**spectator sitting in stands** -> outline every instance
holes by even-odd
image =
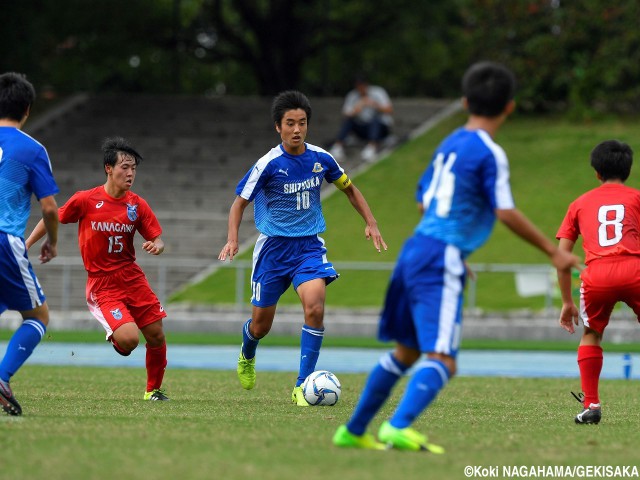
[[[355,88],[347,94],[342,111],[344,119],[337,138],[330,152],[338,161],[344,159],[344,143],[347,137],[352,133],[368,142],[361,153],[362,160],[373,161],[376,156],[380,142],[389,135],[393,121],[392,113],[393,109],[391,101],[385,89],[379,86],[370,85],[366,77],[358,76],[355,80]]]

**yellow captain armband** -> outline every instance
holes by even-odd
[[[342,173],[344,174],[338,179],[333,182],[339,190],[344,190],[351,185],[351,180],[346,173]]]

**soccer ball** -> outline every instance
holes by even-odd
[[[306,378],[302,386],[303,393],[306,400],[311,406],[330,406],[334,405],[338,402],[341,392],[341,384],[337,377],[331,372],[323,370],[319,370],[312,373]]]

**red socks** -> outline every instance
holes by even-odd
[[[167,351],[166,342],[162,346],[156,347],[151,347],[146,344],[146,358],[147,380],[147,387],[146,391],[149,392],[161,388],[167,362],[167,357],[166,353]]]
[[[603,351],[600,346],[590,345],[583,345],[578,347],[578,363],[580,372],[582,388],[584,395],[584,407],[588,408],[590,404],[600,404],[598,391],[599,379],[603,363]]]

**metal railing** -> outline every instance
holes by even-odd
[[[212,266],[208,261],[196,258],[154,257],[141,255],[138,260],[160,300],[164,302],[172,292],[207,268],[212,272],[218,269],[235,269],[235,290],[234,301],[238,308],[246,304],[245,292],[250,279],[251,261],[236,259],[232,262],[220,262]],[[84,289],[86,277],[81,259],[76,256],[61,256],[45,266],[35,266],[51,308],[66,311],[70,309],[72,304],[72,290]],[[514,275],[533,274],[547,282],[539,293],[544,297],[544,308],[551,308],[553,304],[553,297],[556,290],[555,269],[546,264],[507,264],[480,263],[468,265],[475,274],[488,273],[513,273]],[[383,271],[392,272],[395,262],[333,262],[338,271]],[[477,291],[479,278],[469,278],[466,295],[466,309],[477,309]],[[170,279],[171,274],[175,279]]]

